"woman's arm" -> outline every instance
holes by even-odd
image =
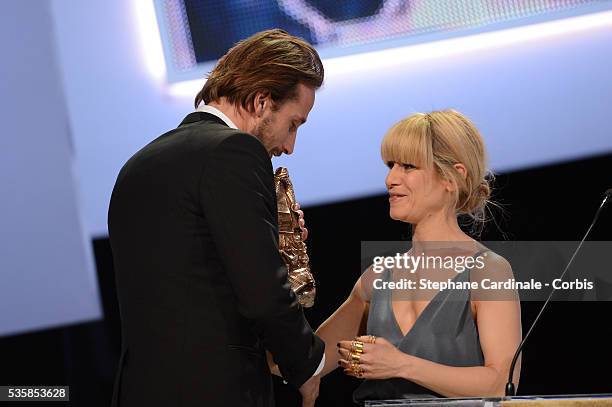
[[[338,367],[339,356],[337,350],[337,343],[343,340],[352,340],[360,334],[365,332],[365,325],[367,318],[368,303],[365,299],[361,286],[361,278],[356,283],[351,293],[344,303],[324,322],[320,326],[316,331],[316,335],[320,337],[325,343],[325,365],[319,376],[322,377],[329,373]],[[278,376],[281,376],[278,366],[274,363],[271,353],[267,352],[268,364],[272,373]]]
[[[337,351],[337,344],[342,340],[351,340],[365,331],[369,303],[363,297],[363,292],[361,289],[361,277],[356,283],[352,291],[346,301],[316,330],[316,334],[325,341],[325,365],[321,373],[321,377],[329,373],[339,367],[338,363],[340,356]]]

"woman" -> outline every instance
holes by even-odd
[[[435,397],[503,396],[511,359],[521,339],[520,305],[517,300],[506,297],[488,297],[491,301],[469,289],[447,290],[377,290],[381,282],[398,281],[406,275],[400,275],[397,268],[374,271],[371,266],[357,281],[348,299],[318,328],[317,333],[326,343],[326,363],[320,377],[341,366],[347,374],[366,379],[353,395],[354,400]],[[484,259],[485,269],[459,272],[421,267],[408,273],[410,279],[473,282],[484,276],[505,279],[512,276],[511,268],[505,259],[489,250],[463,232],[458,224],[457,215],[469,215],[478,223],[484,221],[484,212],[490,193],[486,172],[485,148],[481,136],[471,121],[457,111],[447,110],[427,114],[417,113],[399,122],[389,130],[382,143],[382,158],[389,168],[385,183],[389,192],[390,217],[411,224],[413,232],[411,256],[449,254],[455,258],[470,255]],[[519,383],[520,362],[515,370],[514,383]]]

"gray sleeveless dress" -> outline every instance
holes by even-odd
[[[457,367],[480,366],[484,365],[484,358],[480,344],[477,328],[473,319],[470,302],[470,289],[439,291],[418,317],[410,331],[404,337],[392,311],[391,290],[373,290],[371,299],[367,324],[367,334],[385,338],[395,345],[402,352],[438,363]],[[367,379],[353,392],[353,400],[360,405],[365,400],[379,400],[444,397],[408,380],[398,378],[379,380]],[[469,269],[455,276],[454,281],[470,281]],[[391,281],[391,270],[385,270],[382,274],[383,281]],[[481,254],[489,250],[483,250],[474,256]]]

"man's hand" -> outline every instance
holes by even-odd
[[[298,213],[299,217],[299,223],[300,227],[302,230],[302,240],[304,241],[307,239],[308,235],[308,230],[305,226],[304,213],[300,208],[300,204],[296,203],[294,206],[294,210]]]
[[[319,394],[320,376],[317,375],[312,377],[301,386],[299,390],[302,396],[302,407],[314,407],[317,398]]]

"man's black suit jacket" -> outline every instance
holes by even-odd
[[[208,113],[195,112],[187,116],[178,128],[159,137],[134,155],[121,170],[114,188],[109,209],[108,226],[114,261],[122,325],[122,349],[113,397],[113,406],[129,407],[178,406],[273,406],[272,382],[265,356],[265,348],[272,353],[285,379],[298,388],[315,372],[324,353],[324,344],[312,331],[287,281],[287,271],[279,254],[276,202],[270,158],[262,143],[253,136],[230,128],[220,119]]]

